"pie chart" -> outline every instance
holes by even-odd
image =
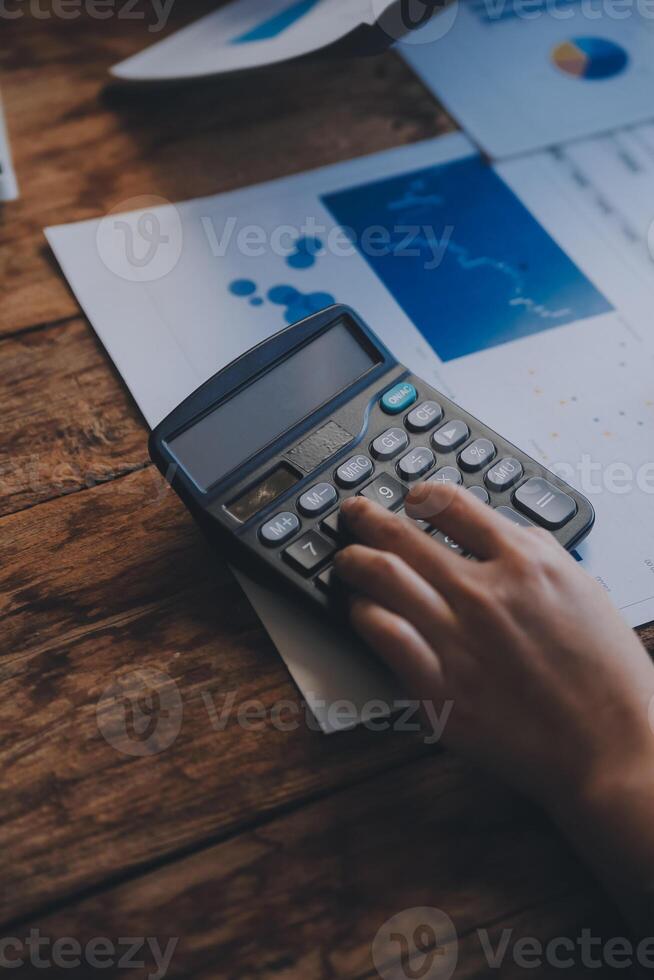
[[[576,78],[590,80],[599,80],[611,78],[623,72],[629,63],[629,56],[626,50],[612,41],[596,37],[576,37],[560,43],[552,50],[551,57],[554,66],[562,72]]]

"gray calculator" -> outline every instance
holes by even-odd
[[[333,558],[346,539],[338,514],[343,500],[358,493],[393,511],[402,512],[405,495],[417,480],[456,483],[516,524],[547,528],[567,550],[574,548],[591,530],[595,512],[585,497],[399,363],[352,309],[335,305],[282,330],[235,360],[194,392],[153,430],[149,444],[152,458],[223,556],[275,588],[290,590],[323,608],[331,607],[335,590],[331,572]],[[422,521],[420,525],[442,545],[461,552],[459,545]]]

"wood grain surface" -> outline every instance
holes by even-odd
[[[394,53],[363,60],[318,61],[154,95],[104,91],[108,66],[153,41],[151,8],[139,0],[144,19],[94,19],[80,3],[80,17],[63,20],[54,3],[23,4],[21,18],[0,20],[0,77],[22,197],[0,209],[0,415],[0,615],[2,623],[0,761],[0,936],[24,940],[34,928],[52,940],[137,937],[177,940],[168,976],[297,980],[378,977],[375,936],[389,916],[424,905],[448,911],[459,936],[457,979],[488,976],[478,930],[487,929],[494,944],[508,928],[514,937],[578,936],[585,925],[599,935],[620,935],[623,928],[604,896],[543,818],[512,793],[412,732],[357,730],[328,738],[316,732],[279,657],[225,564],[207,548],[185,512],[148,462],[145,425],[59,273],[42,235],[44,226],[94,217],[145,192],[174,201],[229,189],[434,135],[453,125]],[[162,751],[141,757],[124,753],[109,709],[118,692],[153,676],[162,678],[175,737]],[[166,30],[175,29],[216,6],[208,0],[183,5],[177,0]],[[149,957],[128,976],[152,976],[154,963]],[[508,957],[499,975],[512,978],[524,974]],[[100,971],[105,977],[126,975],[116,963]],[[88,963],[61,974],[91,975]],[[20,976],[41,975],[40,967],[25,967]],[[642,633],[654,649],[654,629]],[[276,714],[286,704],[285,726]]]

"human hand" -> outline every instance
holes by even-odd
[[[407,515],[426,519],[481,560],[472,562],[442,545],[412,523],[359,496],[345,501],[341,509],[358,542],[337,555],[335,571],[355,592],[350,615],[355,630],[399,676],[409,693],[417,699],[453,703],[443,741],[491,767],[550,810],[584,796],[654,772],[654,740],[647,713],[654,694],[654,668],[644,648],[613,607],[606,593],[545,530],[516,527],[463,489],[449,485],[420,484],[406,498]]]

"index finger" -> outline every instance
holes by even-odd
[[[405,499],[405,509],[409,517],[422,519],[442,531],[468,552],[481,559],[491,559],[500,555],[517,542],[518,529],[503,517],[462,487],[445,483],[427,482],[414,486]]]

